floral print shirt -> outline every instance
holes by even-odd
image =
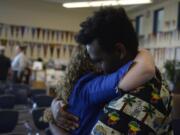
[[[172,102],[171,98],[170,93],[166,84],[162,79],[160,74],[158,70],[157,69],[156,76],[142,86],[137,88],[136,89],[129,92],[124,92],[123,96],[115,99],[109,103],[109,104],[104,107],[103,113],[100,117],[99,120],[93,129],[91,135],[172,135],[173,133],[170,126],[169,121],[170,123],[170,115]]]

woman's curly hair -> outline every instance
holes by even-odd
[[[67,104],[68,98],[76,82],[80,77],[89,72],[95,71],[95,67],[92,64],[84,46],[78,46],[76,50],[72,56],[73,56],[68,65],[66,69],[64,78],[60,81],[57,84],[56,90],[57,96],[57,98],[63,100],[65,104],[66,102]]]
[[[70,62],[67,67],[65,73],[64,78],[63,78],[59,81],[58,81],[55,92],[56,92],[56,98],[62,101],[66,104],[68,104],[68,98],[71,93],[73,89],[75,84],[78,80],[82,76],[89,72],[96,72],[96,69],[92,64],[84,46],[78,46],[74,52],[72,56],[73,56],[70,61]],[[54,121],[51,109],[49,108],[47,108],[44,113],[43,117],[42,118],[44,122],[54,122]]]

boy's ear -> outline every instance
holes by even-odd
[[[126,49],[124,45],[120,42],[118,42],[118,44],[117,42],[115,46],[116,52],[116,53],[120,54],[120,57],[121,59],[125,57],[126,53]]]

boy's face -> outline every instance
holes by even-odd
[[[86,46],[87,47],[87,51],[91,59],[96,66],[105,73],[111,73],[115,71],[120,68],[120,64],[121,64],[119,53],[118,54],[116,50],[108,52],[103,50],[100,45],[99,45],[97,40],[94,40],[92,43]]]

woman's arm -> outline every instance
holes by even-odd
[[[56,123],[56,126],[62,128],[60,129],[65,129],[66,131],[73,130],[79,127],[78,122],[79,124],[79,119],[77,117],[70,113],[66,111],[67,106],[63,104],[61,100],[55,99],[54,99],[51,104],[51,108],[52,116],[54,120],[54,123]]]
[[[138,54],[134,60],[135,64],[128,72],[120,82],[119,87],[120,88],[125,91],[128,91],[133,89],[143,84],[152,78],[155,74],[155,66],[153,57],[150,53],[150,52],[144,49],[142,50],[140,50]]]
[[[54,131],[53,135],[60,135],[54,132],[58,132],[59,131],[62,135],[66,134],[64,135],[68,134],[69,129],[70,130],[73,130],[79,127],[78,122],[78,118],[75,116],[74,116],[65,110],[64,111],[64,106],[66,105],[63,105],[62,101],[58,99],[54,99],[52,102],[51,107],[47,108],[44,112],[43,117],[42,117],[44,122],[49,123],[52,131],[53,133]],[[62,134],[63,133],[65,134]]]

